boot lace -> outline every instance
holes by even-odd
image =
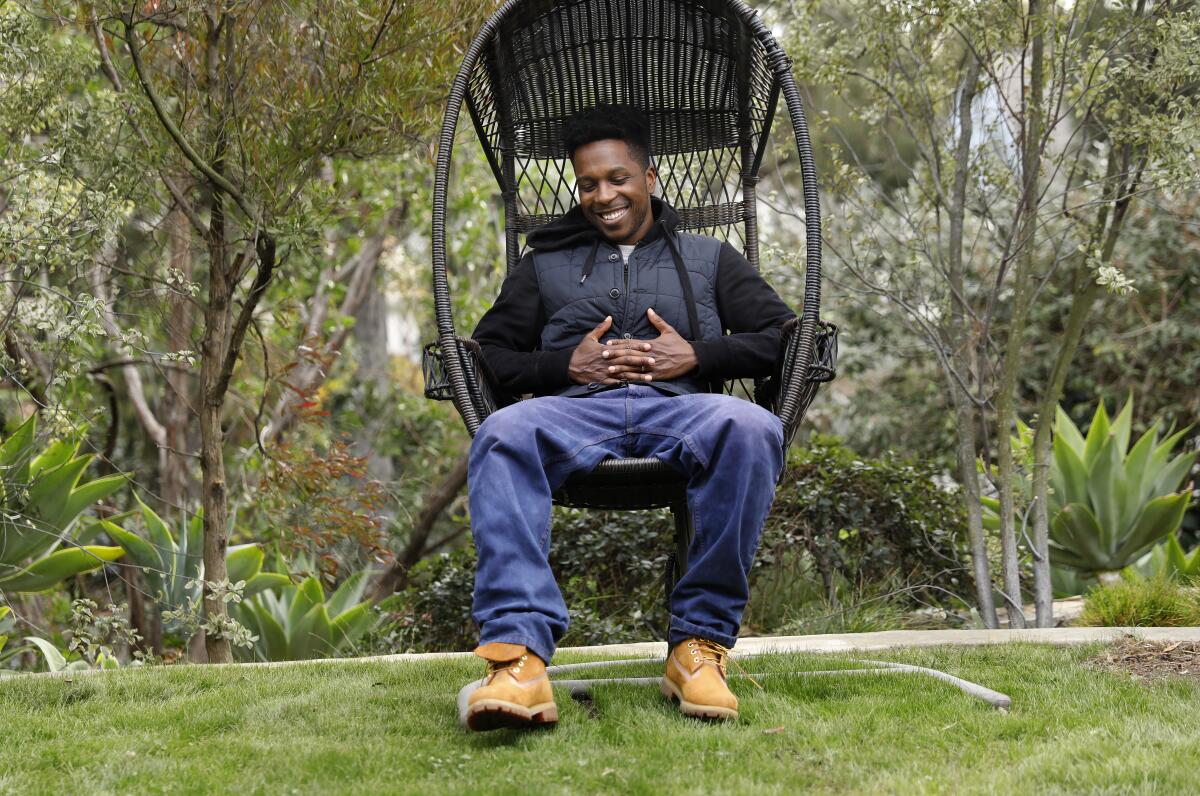
[[[714,641],[701,638],[693,638],[688,641],[688,652],[692,654],[693,662],[706,662],[715,665],[723,678],[727,678],[726,662],[732,662],[737,671],[762,691],[762,687],[731,655],[729,649]]]
[[[510,671],[514,677],[518,676],[528,659],[528,654],[524,654],[518,658],[508,661],[487,661],[487,674],[485,678],[487,684],[490,684],[496,676],[505,671]]]

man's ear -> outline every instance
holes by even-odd
[[[655,166],[652,164],[646,168],[645,175],[646,183],[648,192],[653,195],[655,191],[657,182],[657,171]]]

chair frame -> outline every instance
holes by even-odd
[[[516,126],[502,101],[492,110],[484,104],[506,90],[498,65],[515,59],[504,48],[523,21],[546,30],[607,11],[609,20],[586,20],[586,24],[616,24],[617,13],[632,16],[649,2],[678,15],[693,11],[738,40],[737,61],[739,180],[741,199],[699,207],[678,207],[685,229],[741,228],[747,258],[758,268],[757,173],[781,96],[800,159],[806,236],[806,262],[802,314],[785,325],[774,375],[755,384],[754,399],[782,419],[785,450],[795,435],[820,384],[834,378],[837,352],[837,328],[820,320],[821,280],[821,219],[815,167],[803,103],[790,69],[791,61],[752,7],[736,0],[509,0],[484,24],[468,48],[450,90],[439,139],[434,176],[432,210],[432,267],[438,342],[426,347],[426,396],[452,400],[472,437],[489,414],[516,397],[497,394],[477,343],[456,333],[447,274],[447,198],[456,133],[465,103],[504,198],[507,267],[511,270],[521,257],[521,235],[555,218],[556,212],[532,212],[520,202],[518,164],[521,157],[555,159],[558,142],[535,125]],[[553,496],[558,504],[602,509],[672,508],[676,524],[676,548],[667,577],[667,590],[686,568],[687,549],[694,534],[682,475],[656,459],[612,459],[602,462],[592,473],[572,479]],[[758,98],[759,129],[750,130],[750,60],[769,84]],[[564,89],[580,93],[579,77]],[[539,198],[537,210],[564,210],[562,206],[545,207]],[[588,67],[598,77],[594,52]],[[694,151],[681,149],[678,156],[690,159]],[[679,132],[702,139],[708,132]],[[561,187],[566,172],[560,167],[557,176]]]

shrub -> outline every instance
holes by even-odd
[[[1171,627],[1200,625],[1200,590],[1183,586],[1165,577],[1146,578],[1131,576],[1109,585],[1094,589],[1087,594],[1079,624],[1091,626],[1119,626]]]
[[[792,452],[767,525],[755,565],[756,581],[769,579],[768,571],[782,567],[795,574],[794,582],[802,582],[810,565],[824,583],[826,600],[836,601],[838,578],[846,580],[857,593],[886,587],[905,593],[912,602],[942,602],[972,594],[972,581],[965,558],[966,538],[965,515],[955,494],[938,486],[939,474],[932,464],[912,461],[889,452],[879,459],[861,457],[831,438],[815,437],[807,449]],[[801,550],[811,556],[811,565],[800,554]]]
[[[570,627],[561,644],[576,645],[642,640],[653,636],[664,637],[663,582],[667,557],[672,545],[673,525],[668,512],[604,512],[557,508],[555,512],[550,561],[569,609]],[[375,639],[376,646],[415,651],[471,648],[478,638],[470,613],[476,560],[472,549],[462,549],[423,561],[412,570],[407,588],[383,603],[382,607],[391,612],[391,620]]]
[[[141,568],[145,579],[144,594],[155,603],[156,615],[152,621],[161,622],[164,615],[186,613],[190,606],[199,606],[201,599],[201,582],[204,576],[202,548],[203,528],[203,512],[197,512],[189,519],[183,519],[174,533],[165,521],[135,494],[145,534],[140,536],[110,521],[100,520],[100,526],[126,553],[128,561]],[[232,584],[243,583],[242,598],[249,598],[265,589],[290,585],[291,581],[286,575],[261,571],[265,555],[259,544],[229,546],[226,557],[227,579]],[[165,631],[177,634],[185,631],[180,623],[167,621]]]
[[[368,569],[352,574],[327,599],[320,579],[314,575],[297,584],[271,587],[246,600],[231,605],[231,614],[254,635],[245,655],[261,661],[299,660],[322,657],[333,657],[348,650],[357,650],[357,642],[378,622],[379,617],[371,605],[362,599],[371,573]]]
[[[1189,552],[1185,552],[1179,540],[1179,534],[1175,533],[1167,537],[1166,541],[1157,546],[1134,565],[1133,569],[1138,573],[1149,577],[1159,576],[1180,582],[1189,583],[1200,581],[1200,545]]]
[[[369,641],[371,646],[382,652],[415,652],[470,649],[478,639],[471,611],[475,564],[474,549],[467,548],[441,554],[421,561],[411,570],[407,588],[381,602],[380,608],[388,613],[385,623]]]

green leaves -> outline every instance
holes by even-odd
[[[1136,572],[1149,577],[1161,577],[1180,582],[1189,583],[1200,579],[1200,545],[1187,554],[1179,541],[1178,532],[1170,536],[1135,564]]]
[[[203,578],[202,535],[203,517],[199,512],[183,523],[177,537],[160,516],[136,495],[147,539],[108,521],[100,521],[101,527],[128,555],[135,564],[143,569],[147,586],[146,590],[157,602],[162,612],[178,611],[199,600]],[[266,590],[290,585],[291,581],[285,574],[261,572],[265,556],[260,546],[256,543],[230,547],[226,556],[227,578],[230,583],[244,582],[243,599]],[[181,629],[168,622],[169,630]]]
[[[37,592],[52,588],[65,579],[81,573],[91,571],[119,558],[125,554],[121,547],[85,546],[60,550],[38,560],[18,573],[0,580],[0,591],[19,592]]]
[[[330,656],[351,645],[377,623],[378,615],[362,597],[371,573],[364,570],[351,576],[326,600],[320,581],[311,576],[297,585],[291,584],[287,576],[276,573],[263,573],[257,577],[272,576],[285,579],[287,586],[273,586],[254,597],[231,607],[233,615],[254,634],[258,636],[254,649],[256,657],[261,660],[296,660]]]
[[[93,504],[110,496],[125,485],[127,476],[119,474],[82,482],[83,474],[93,459],[90,455],[78,455],[79,439],[62,439],[51,442],[39,454],[36,449],[36,415],[31,415],[0,447],[0,590],[11,593],[40,591],[51,588],[63,579],[96,569],[124,554],[119,548],[77,545],[75,532],[78,519]]]
[[[1054,563],[1087,573],[1119,570],[1134,563],[1163,538],[1172,538],[1182,521],[1190,499],[1189,492],[1177,492],[1195,460],[1196,453],[1171,454],[1187,429],[1158,440],[1161,424],[1157,421],[1130,447],[1133,408],[1130,400],[1111,423],[1102,401],[1099,405],[1085,438],[1060,406],[1055,420],[1054,455],[1051,479],[1052,492],[1051,557]],[[985,516],[996,511],[985,498]]]

